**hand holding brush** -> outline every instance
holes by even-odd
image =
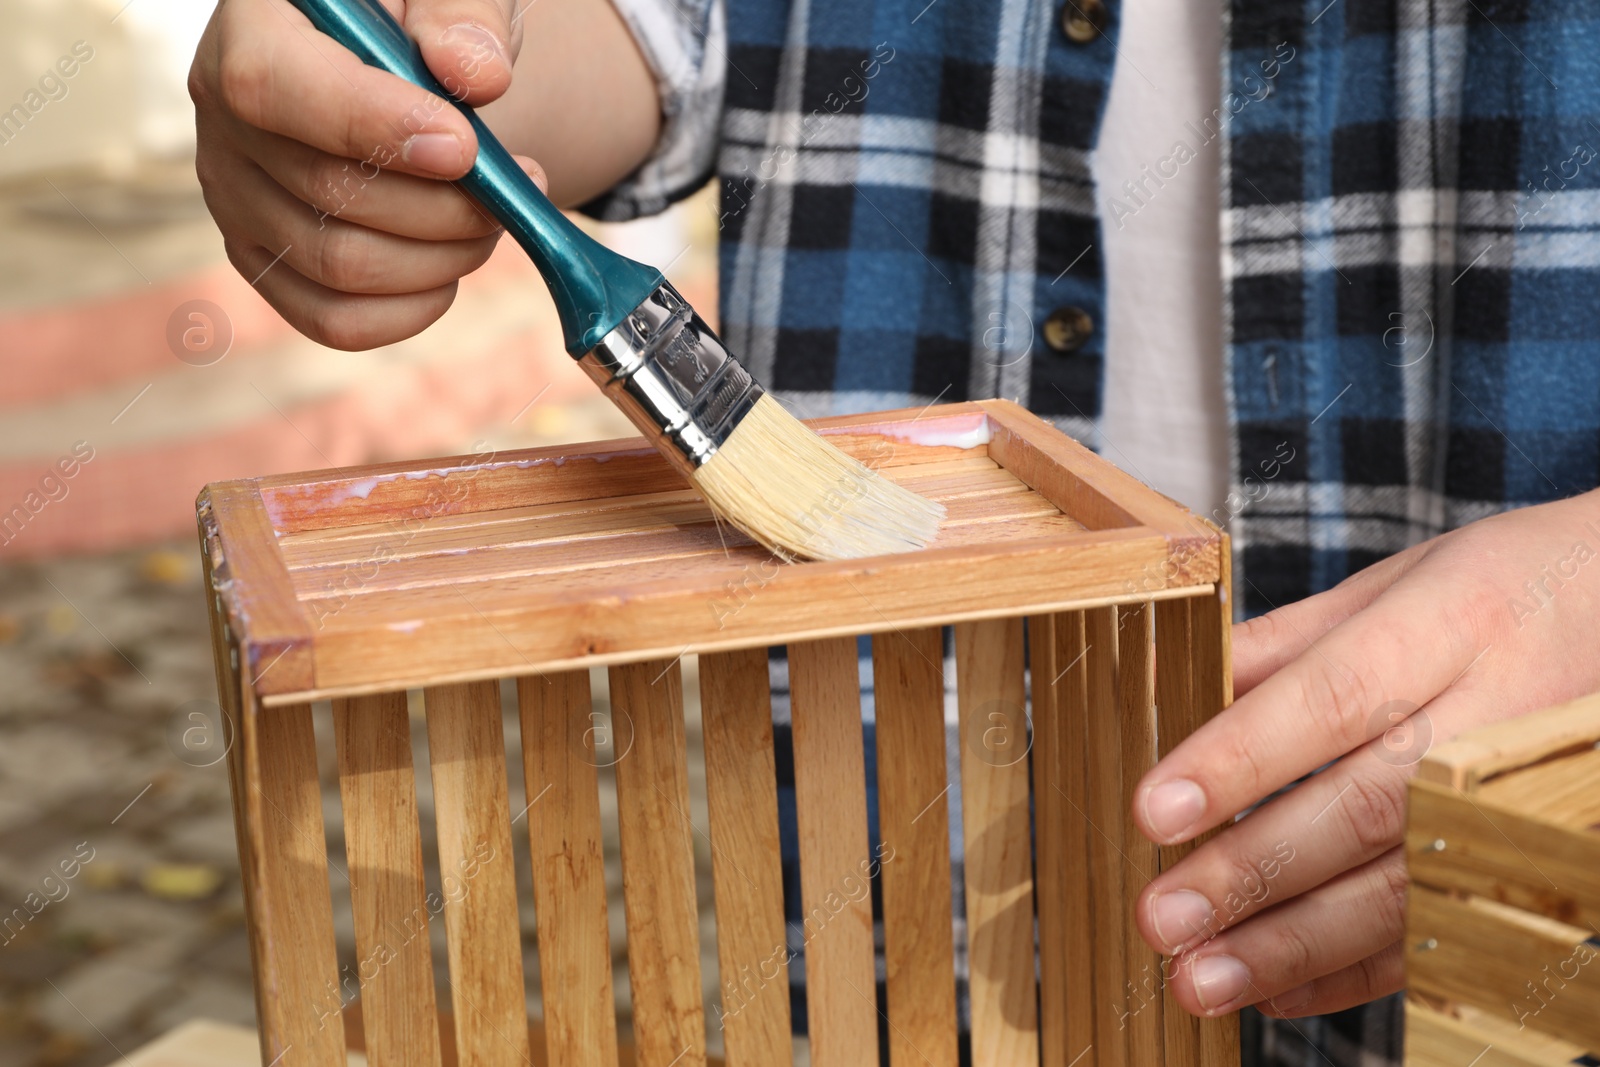
[[[428,91],[428,110],[458,107],[478,140],[476,160],[457,185],[510,232],[534,261],[556,301],[567,349],[637,427],[698,490],[716,513],[785,558],[840,559],[918,549],[934,538],[944,509],[889,481],[833,447],[785,412],[741,367],[707,325],[657,271],[606,249],[567,220],[462,99],[471,95],[463,86],[452,92],[433,77],[416,43],[378,0],[292,0],[313,26],[301,29],[309,43],[318,30],[364,61]],[[425,124],[426,113],[400,122]]]

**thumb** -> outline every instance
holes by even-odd
[[[513,25],[514,0],[410,0],[405,9],[405,27],[418,44],[430,69],[451,96],[476,108],[502,96],[511,83],[513,61],[520,45],[520,19]]]

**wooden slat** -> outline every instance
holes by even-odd
[[[304,474],[275,475],[257,480],[275,530],[285,534],[379,520],[483,512],[507,507],[637,494],[684,486],[682,478],[653,447],[638,438],[429,460],[425,468],[413,463],[388,463]],[[954,404],[930,411],[914,409],[816,420],[810,424],[838,448],[878,468],[983,456],[987,452],[981,440],[968,447],[951,447],[944,441],[973,434],[985,416],[976,404]]]
[[[1067,1062],[1065,1023],[1069,1011],[1068,964],[1063,950],[1066,934],[1065,889],[1068,867],[1064,831],[1068,814],[1062,792],[1061,746],[1063,737],[1055,680],[1061,673],[1057,652],[1054,615],[1038,615],[1026,619],[1030,682],[1029,693],[1033,743],[1030,751],[1035,833],[1035,895],[1039,942],[1039,1024],[1040,1058],[1043,1067],[1063,1067]]]
[[[618,737],[631,733],[632,747],[617,757],[616,772],[635,1038],[639,1067],[696,1067],[706,1062],[697,914],[680,667],[675,659],[614,667],[609,671],[612,715]]]
[[[685,580],[702,571],[726,572],[725,552],[732,550],[763,559],[768,555],[735,529],[720,530],[701,508],[691,523],[684,512],[661,514],[649,525],[618,531],[607,515],[593,516],[593,533],[584,536],[529,529],[525,538],[505,544],[482,544],[484,537],[471,529],[451,531],[454,547],[430,546],[426,552],[414,551],[414,540],[402,549],[385,542],[371,548],[365,557],[304,566],[292,572],[295,591],[315,611],[314,601],[359,602],[362,598],[399,589],[416,589],[444,584],[461,585],[512,577],[542,579],[551,593],[596,580],[593,571],[643,567],[632,575],[653,574],[650,564],[672,559]],[[1076,533],[1082,528],[1037,495],[1029,493],[974,498],[966,508],[951,504],[951,516],[942,527],[936,543],[941,548]]]
[[[585,670],[518,679],[518,692],[529,837],[537,928],[547,1062],[560,1067],[616,1067],[618,1054],[598,786],[589,677]]]
[[[295,571],[294,580],[307,612],[317,621],[319,630],[334,629],[400,608],[432,616],[440,609],[467,609],[463,596],[475,602],[498,597],[500,589],[513,585],[542,600],[557,600],[614,586],[638,587],[657,582],[675,585],[702,580],[714,584],[738,578],[740,570],[769,564],[770,554],[736,533],[722,532],[708,522],[611,540],[599,539],[505,548],[466,550],[388,561],[376,559],[356,565],[341,564]],[[942,550],[991,544],[1069,537],[1082,532],[1076,523],[1058,514],[1041,512],[1030,516],[952,524],[941,529],[937,547]],[[699,602],[687,622],[700,622],[705,604]]]
[[[711,609],[721,592],[766,558],[752,545],[718,554],[714,529],[672,514],[673,529],[620,535],[602,523],[581,536],[564,534],[560,524],[611,515],[625,531],[637,516],[620,498],[654,497],[644,509],[688,507],[686,489],[652,450],[635,441],[266,478],[244,486],[261,501],[254,511],[259,543],[277,573],[293,559],[300,603],[271,581],[245,583],[264,609],[253,612],[246,666],[262,671],[256,688],[266,706],[520,673],[567,669],[703,652],[1021,614],[1077,610],[1132,599],[1157,599],[1216,580],[1221,539],[1199,519],[1172,528],[1173,506],[1014,406],[996,403],[828,420],[819,428],[830,440],[913,482],[918,469],[1002,460],[1006,470],[961,470],[932,479],[952,489],[952,522],[932,550],[877,560],[791,566],[731,622]],[[300,655],[264,625],[277,613],[310,638],[310,667],[279,673]],[[1018,501],[1040,510],[1029,517],[1002,517]],[[991,476],[1005,491],[968,491]],[[439,550],[416,556],[437,535]],[[1049,490],[1017,492],[1018,481]],[[1057,500],[1079,515],[1056,515]]]
[[[796,803],[798,819],[810,1054],[813,1067],[877,1067],[878,1043],[873,931],[868,877],[872,869],[867,832],[864,758],[856,643],[852,637],[789,645]]]
[[[1191,608],[1189,600],[1159,601],[1155,606],[1157,736],[1159,758],[1163,758],[1202,721],[1195,694]],[[1199,1062],[1199,1020],[1187,1012],[1174,997],[1171,980],[1178,975],[1177,960],[1163,960],[1161,991],[1165,1063],[1176,1065]],[[1160,870],[1169,870],[1194,849],[1189,842],[1159,849]]]
[[[263,1063],[274,1063],[289,1054],[319,1067],[346,1063],[341,1000],[314,733],[309,704],[262,711],[255,705],[249,688],[243,686],[236,790],[240,794],[241,866],[249,925]]]
[[[1154,702],[1154,608],[1148,603],[1118,609],[1117,689],[1121,736],[1122,793],[1119,812],[1127,879],[1120,921],[1126,948],[1129,987],[1124,995],[1122,1008],[1131,1064],[1161,1063],[1163,1055],[1163,957],[1146,945],[1137,927],[1135,909],[1140,892],[1159,871],[1159,848],[1141,834],[1131,816],[1133,793],[1143,774],[1156,764],[1157,730]]]
[[[358,561],[368,558],[380,544],[391,558],[456,547],[518,543],[531,534],[536,539],[579,536],[600,529],[620,534],[648,526],[664,515],[681,512],[690,521],[709,521],[708,507],[696,491],[680,489],[634,495],[507,507],[492,511],[368,523],[288,534],[278,540],[290,571],[309,565]],[[933,499],[953,501],[976,497],[1032,494],[1026,484],[985,457],[885,469],[885,477]]]
[[[1034,731],[1033,764],[1040,966],[1041,1052],[1043,1067],[1094,1067],[1093,921],[1089,846],[1093,833],[1086,815],[1089,807],[1086,742],[1087,672],[1083,613],[1066,613],[1030,619],[1033,653]]]
[[[1015,618],[961,624],[955,627],[958,700],[961,728],[961,777],[973,1062],[976,1067],[993,1067],[1038,1061],[1028,752],[1029,738],[1025,706],[1023,619]]]
[[[500,690],[494,681],[428,688],[424,692],[448,949],[451,994],[456,1022],[455,1041],[458,1062],[476,1067],[518,1067],[529,1060],[520,929],[512,848]]]
[[[285,559],[301,591],[317,588],[319,575],[391,566],[400,561],[457,552],[493,550],[491,554],[563,544],[583,549],[589,561],[638,562],[663,554],[679,543],[671,533],[693,534],[697,527],[714,526],[711,513],[699,498],[683,500],[678,492],[633,499],[645,501],[631,508],[597,506],[570,514],[538,514],[514,521],[489,521],[501,515],[452,517],[452,525],[413,529],[401,524],[382,525],[370,534],[285,545]],[[986,474],[977,487],[986,490],[947,496],[927,494],[947,505],[941,531],[1042,517],[1064,518],[1057,507],[1004,470],[995,470]],[[733,529],[726,533],[728,547],[746,547],[752,542]],[[521,553],[535,563],[543,558],[537,554]],[[561,572],[552,560],[551,573]]]
[[[530,662],[544,669],[566,669],[651,654],[670,658],[684,651],[706,652],[753,644],[1044,611],[1071,610],[1127,598],[1125,573],[1160,565],[1168,550],[1164,539],[1137,530],[1065,533],[1061,537],[965,549],[932,549],[904,555],[785,568],[732,618],[716,612],[731,583],[743,582],[762,560],[733,552],[722,568],[689,579],[666,572],[651,580],[634,582],[619,567],[559,596],[551,595],[542,578],[510,578],[465,589],[446,587],[361,595],[327,619],[317,638],[317,676],[326,696],[378,682],[385,688],[414,679],[458,678],[465,672],[527,672]]]
[[[699,666],[722,999],[720,1024],[729,1067],[788,1067],[793,1057],[788,963],[767,651],[762,648],[703,656]]]
[[[1412,997],[1405,1004],[1405,1067],[1569,1067],[1583,1052],[1575,1046],[1553,1047],[1554,1042],[1545,1042],[1532,1030],[1519,1030],[1509,1025],[1492,1030],[1478,1024],[1454,1018],[1417,1003]]]
[[[1600,950],[1585,943],[1594,931],[1556,923],[1483,900],[1458,898],[1413,884],[1407,899],[1406,975],[1409,988],[1477,1006],[1517,1024],[1567,1039],[1587,1048],[1600,1048]]]
[[[1213,593],[1188,600],[1191,612],[1190,631],[1193,644],[1192,671],[1198,719],[1203,722],[1217,715],[1233,702],[1233,674],[1231,656],[1233,605],[1230,538],[1223,534],[1220,551],[1221,572]],[[1198,1020],[1201,1067],[1233,1067],[1239,1063],[1241,1053],[1237,1012],[1215,1018]],[[1225,824],[1195,839],[1196,848],[1228,828]]]
[[[1480,785],[1476,794],[1507,807],[1556,823],[1586,830],[1600,822],[1600,749],[1587,747],[1576,754],[1556,757],[1493,778]],[[1593,713],[1600,723],[1600,707]]]
[[[406,693],[401,692],[335,701],[333,713],[338,754],[345,837],[366,1050],[375,1061],[405,1067],[440,1067],[441,1056],[423,855],[418,814]]]
[[[1481,782],[1496,775],[1540,761],[1546,757],[1600,744],[1600,695],[1593,695],[1527,716],[1518,716],[1477,729],[1435,747],[1418,766],[1418,778],[1443,784],[1450,784],[1471,791]]]
[[[1406,845],[1409,876],[1414,884],[1480,895],[1576,924],[1600,925],[1600,835],[1547,822],[1510,809],[1490,800],[1416,778],[1409,785]],[[1435,840],[1443,840],[1446,848],[1434,849]]]
[[[1123,1020],[1129,982],[1126,939],[1121,935],[1129,889],[1127,864],[1123,857],[1122,776],[1122,744],[1117,682],[1117,615],[1115,607],[1084,612],[1087,709],[1085,731],[1088,784],[1086,816],[1092,832],[1088,844],[1091,894],[1089,910],[1093,924],[1094,1055],[1096,1067],[1129,1067],[1127,1033]]]
[[[928,1067],[955,1067],[958,1061],[953,933],[942,631],[936,627],[881,634],[873,638],[873,660],[880,839],[883,843],[881,881],[891,1064],[927,1063]]]
[[[1002,465],[1090,529],[1143,526],[1166,534],[1171,549],[1164,574],[1128,574],[1142,592],[1172,584],[1195,584],[1185,575],[1215,575],[1221,539],[1218,529],[1150,487],[1136,481],[1107,460],[1065,435],[1050,433],[1043,420],[1011,400],[986,400],[978,403],[989,415],[992,435],[988,453]],[[1148,588],[1142,587],[1145,576],[1152,580]]]
[[[214,591],[222,596],[231,627],[237,631],[234,640],[242,660],[238,669],[248,685],[282,692],[311,689],[316,683],[312,650],[312,627],[306,611],[296,601],[293,585],[275,541],[275,532],[255,483],[234,481],[209,485],[200,497],[197,510],[210,568],[215,576]]]

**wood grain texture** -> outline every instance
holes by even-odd
[[[1594,931],[1527,915],[1514,909],[1479,899],[1464,899],[1412,885],[1407,902],[1406,976],[1408,988],[1474,1005],[1517,1024],[1566,1039],[1588,1049],[1600,1047],[1600,949],[1585,943]]]
[[[441,1067],[441,1054],[429,920],[406,693],[402,692],[336,701],[333,708],[348,867],[366,1049],[376,1061],[401,1067]]]
[[[248,573],[234,618],[250,620],[242,647],[258,692],[267,706],[537,671],[566,670],[746,647],[1161,598],[1216,581],[1220,540],[1200,519],[1179,523],[1173,506],[1016,407],[972,405],[825,420],[818,429],[841,448],[870,458],[889,477],[945,503],[950,516],[930,549],[882,560],[786,566],[760,578],[761,597],[741,595],[771,559],[739,534],[716,529],[702,503],[638,440],[267,478],[212,487],[204,508]]]
[[[618,1053],[601,824],[593,714],[588,672],[579,671],[520,678],[517,687],[521,730],[529,844],[532,867],[546,1054],[548,1062],[566,1067],[617,1067]]]
[[[1192,604],[1185,600],[1156,602],[1155,607],[1157,737],[1159,758],[1164,758],[1181,740],[1193,732],[1203,720],[1195,693],[1193,633],[1191,622]],[[1173,1065],[1199,1062],[1199,1020],[1187,1012],[1173,995],[1170,979],[1177,977],[1177,960],[1162,960],[1162,1017],[1166,1062]],[[1159,848],[1160,870],[1169,870],[1194,849],[1193,842]]]
[[[554,596],[537,577],[512,577],[466,590],[448,587],[371,593],[324,617],[316,645],[319,698],[379,688],[542,670],[558,670],[745,647],[1045,611],[1070,610],[1128,600],[1126,575],[1162,565],[1168,542],[1137,528],[945,549],[870,560],[807,564],[779,569],[757,596],[728,598],[771,564],[733,549],[716,571],[687,578],[666,562],[615,568],[588,586]],[[266,702],[287,700],[275,692]]]
[[[390,537],[402,527],[420,536],[452,530],[513,526],[535,518],[553,519],[618,510],[631,512],[637,509],[701,499],[693,489],[682,487],[609,494],[596,491],[566,499],[543,501],[496,500],[497,506],[474,512],[445,512],[427,517],[397,516],[381,510],[374,514],[351,512],[345,522],[320,528],[281,532],[278,538],[291,567],[333,557],[323,553],[360,554],[357,545]],[[1025,483],[1001,473],[1000,466],[974,448],[950,458],[926,456],[905,464],[879,467],[887,478],[917,490],[962,496],[995,491],[1026,491]],[[310,552],[311,558],[298,558],[290,553]],[[399,546],[397,554],[404,554],[404,546]],[[604,442],[594,446],[603,450]]]
[[[1600,926],[1600,835],[1545,821],[1508,808],[1493,801],[1415,778],[1408,787],[1407,864],[1410,880],[1417,885],[1487,897],[1572,924]],[[1433,848],[1435,840],[1447,842],[1443,850]]]
[[[263,1062],[271,1063],[289,1053],[319,1067],[346,1063],[340,980],[336,958],[329,877],[311,709],[306,705],[263,711],[255,706],[249,688],[243,688],[241,730],[238,740],[241,866],[251,945]]]
[[[695,1067],[706,1062],[697,911],[686,758],[681,671],[676,659],[613,667],[609,672],[612,713],[620,745],[631,725],[631,747],[617,755],[616,772],[635,1039],[640,1067]]]
[[[424,692],[445,918],[457,1061],[479,1067],[517,1067],[529,1059],[521,943],[511,834],[500,688],[492,681],[429,688]]]
[[[1216,580],[1223,546],[1219,529],[1126,473],[1066,435],[1048,432],[1045,421],[1012,401],[986,400],[978,403],[990,416],[991,436],[989,456],[1090,529],[1142,526],[1161,533],[1170,547],[1165,561],[1153,571],[1125,574],[1134,593],[1147,593],[1174,585],[1191,585]]]
[[[1122,1008],[1131,1064],[1162,1062],[1164,1045],[1163,956],[1149,948],[1137,928],[1135,911],[1140,892],[1159,871],[1159,849],[1140,832],[1131,815],[1134,789],[1145,773],[1156,764],[1157,728],[1154,700],[1154,607],[1149,603],[1118,608],[1117,667],[1118,708],[1121,730],[1122,791],[1118,814],[1122,823],[1121,834],[1127,877],[1119,924],[1126,947],[1128,983]]]
[[[221,561],[220,542],[203,494],[198,520],[206,601],[219,704],[230,742],[225,752],[231,809],[240,864],[242,892],[248,917],[247,931],[252,967],[260,1062],[271,1062],[270,1049],[281,1050],[285,1042],[281,1032],[273,1034],[273,1017],[265,1001],[263,980],[270,965],[260,942],[261,924],[255,921],[253,909],[263,903],[261,877],[257,870],[262,845],[247,800],[252,779],[251,764],[259,762],[254,732],[248,745],[245,738],[245,709],[257,709],[255,694],[241,682],[237,648],[216,583],[226,578],[218,573]]]
[[[1059,674],[1054,616],[1039,615],[1026,618],[1026,629],[1029,658],[1029,709],[1033,738],[1030,752],[1035,832],[1035,894],[1038,935],[1040,1063],[1045,1067],[1062,1067],[1067,1061],[1064,1023],[1068,1013],[1067,961],[1063,950],[1066,937],[1065,888],[1068,866],[1064,837],[1066,805],[1061,793],[1063,786],[1061,756],[1062,733],[1055,682]]]
[[[1038,1032],[1035,972],[1032,852],[1029,800],[1029,731],[1025,708],[1023,619],[1017,618],[960,624],[955,628],[958,704],[960,717],[962,800],[973,1062],[976,1067],[993,1067],[1038,1061]]]
[[[299,474],[275,475],[256,479],[274,527],[284,535],[382,520],[412,520],[490,511],[506,506],[523,506],[655,492],[667,487],[688,488],[683,479],[652,446],[636,438],[432,459],[424,463],[398,462]],[[966,448],[943,445],[944,440],[971,435],[985,415],[976,404],[951,404],[928,410],[911,409],[813,420],[809,424],[843,452],[884,467],[986,455],[982,442]],[[894,445],[885,457],[882,446],[886,439]]]
[[[1600,695],[1592,695],[1527,716],[1520,716],[1479,728],[1434,747],[1418,765],[1417,776],[1421,779],[1473,791],[1483,782],[1505,772],[1534,764],[1548,757],[1570,753],[1600,743]]]
[[[1600,824],[1600,749],[1588,745],[1575,754],[1548,758],[1483,782],[1477,789],[1477,795],[1507,807],[1551,822],[1585,830]],[[1600,724],[1600,705],[1593,714],[1596,722]]]
[[[1418,1003],[1418,998],[1412,997],[1406,1001],[1404,1067],[1569,1067],[1585,1053],[1580,1047],[1495,1018],[1470,1007],[1462,1009],[1460,1018]]]
[[[1035,737],[1032,758],[1036,831],[1036,867],[1040,957],[1041,1057],[1044,1067],[1095,1067],[1094,1053],[1093,918],[1091,906],[1089,797],[1088,760],[1086,748],[1087,675],[1084,614],[1066,613],[1029,619],[1033,677],[1033,722]]]
[[[699,666],[722,999],[720,1020],[727,1061],[733,1067],[788,1067],[793,1058],[787,938],[785,925],[768,659],[765,648],[703,656]]]
[[[671,490],[643,494],[501,508],[493,511],[435,517],[411,522],[381,522],[288,535],[278,539],[285,561],[302,596],[327,583],[323,576],[347,565],[360,564],[380,552],[386,561],[404,561],[454,549],[530,547],[559,542],[573,542],[572,549],[587,548],[594,559],[650,558],[646,552],[633,552],[618,538],[647,536],[677,527],[710,524],[711,515],[703,499],[693,490]],[[1059,514],[1059,510],[1017,478],[985,458],[886,469],[886,478],[947,504],[954,525],[971,525],[1037,515]],[[727,530],[729,546],[751,543],[735,530]],[[654,538],[665,546],[671,539]]]
[[[306,610],[299,604],[262,498],[253,483],[234,481],[208,485],[196,504],[214,594],[221,596],[226,618],[241,657],[240,672],[257,691],[290,692],[316,688],[312,626]]]
[[[658,509],[630,521],[617,511],[581,516],[583,529],[575,517],[525,524],[518,537],[502,541],[504,527],[451,529],[421,545],[419,536],[400,551],[384,543],[383,550],[394,554],[379,566],[357,559],[334,559],[292,569],[293,588],[320,626],[339,627],[341,615],[354,622],[380,612],[394,599],[381,594],[440,587],[447,581],[476,597],[479,584],[509,579],[537,579],[552,596],[588,587],[603,573],[621,569],[629,582],[661,576],[688,583],[707,575],[726,576],[732,559],[762,561],[770,556],[734,528],[719,529],[702,503]],[[980,546],[999,541],[1041,539],[1081,532],[1081,527],[1036,494],[1023,491],[944,501],[948,513],[934,546],[941,549]],[[344,542],[314,546],[330,555],[344,552]],[[661,570],[665,561],[672,561],[673,570]]]
[[[816,1067],[877,1067],[878,1041],[873,932],[869,880],[875,861],[868,848],[864,758],[856,643],[852,637],[790,645],[789,661],[808,1012],[811,1062]]]
[[[1230,539],[1223,534],[1220,551],[1221,574],[1212,593],[1189,600],[1191,614],[1190,631],[1193,644],[1192,674],[1198,719],[1203,722],[1217,715],[1233,702],[1233,672],[1231,656],[1231,637],[1233,620],[1232,563]],[[1238,1014],[1233,1013],[1218,1018],[1197,1020],[1200,1042],[1200,1063],[1202,1067],[1233,1066],[1241,1061]],[[1197,847],[1226,829],[1226,823],[1197,838],[1193,845]]]
[[[563,1067],[562,1063],[547,1058],[545,1052],[547,1042],[544,1024],[536,1019],[530,1019],[526,1026],[531,1054],[530,1067]],[[454,1017],[448,1010],[441,1010],[438,1015],[438,1029],[442,1039],[443,1058],[442,1067],[461,1067],[455,1056]],[[361,1014],[359,1001],[346,1010],[346,1038],[349,1052],[365,1052],[361,1030]],[[638,1067],[633,1046],[625,1041],[619,1041],[617,1046],[619,1067]],[[724,1067],[724,1061],[716,1057],[707,1057],[707,1067]],[[185,1063],[181,1065],[163,1064],[159,1067],[201,1067],[201,1065]],[[350,1067],[364,1067],[367,1061],[352,1060]],[[259,1067],[253,1060],[249,1067]],[[375,1060],[372,1067],[382,1067]],[[203,1067],[214,1067],[210,1063]]]
[[[881,879],[891,1064],[925,1063],[931,1067],[955,1067],[958,1060],[952,908],[948,780],[945,749],[944,670],[942,631],[936,627],[877,635],[872,641],[876,729],[879,821],[882,852]]]
[[[1117,608],[1104,608],[1085,612],[1086,719],[1085,748],[1088,784],[1086,814],[1091,832],[1088,844],[1091,895],[1089,911],[1094,928],[1092,964],[1093,969],[1094,1055],[1096,1067],[1129,1067],[1127,1032],[1123,1022],[1129,984],[1126,937],[1122,935],[1130,879],[1123,855],[1122,776],[1122,744],[1117,673]]]

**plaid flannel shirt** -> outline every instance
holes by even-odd
[[[1223,96],[1182,147],[1220,139],[1224,163],[1221,229],[1231,493],[1212,516],[1233,535],[1238,602],[1251,614],[1307,596],[1404,547],[1482,516],[1600,486],[1600,67],[1600,7],[1591,0],[1218,0],[1224,24]],[[642,40],[660,82],[669,124],[655,160],[590,210],[617,219],[654,210],[720,178],[722,333],[755,374],[804,416],[1007,395],[1093,444],[1101,402],[1105,300],[1099,229],[1177,178],[1158,160],[1133,188],[1094,190],[1089,165],[1117,52],[1120,0],[964,0],[726,0],[664,0],[615,0]],[[1288,1026],[1246,1018],[1247,1062],[1282,1064],[1397,1062],[1400,1029],[1393,1002]],[[1066,311],[1070,336],[1058,347],[1043,342],[1051,313]]]

